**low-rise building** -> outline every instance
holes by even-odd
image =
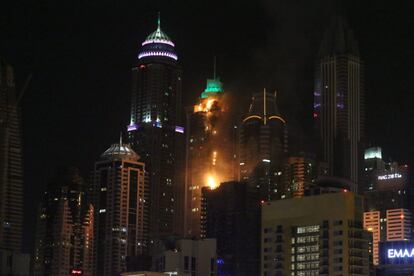
[[[152,271],[156,271],[166,273],[170,275],[191,276],[215,276],[217,270],[216,239],[210,239],[195,240],[189,239],[180,239],[178,240],[170,240],[154,246],[153,263]]]

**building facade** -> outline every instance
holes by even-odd
[[[400,165],[396,162],[387,162],[383,161],[381,147],[368,148],[365,152],[365,162],[364,177],[365,183],[364,188],[361,192],[365,196],[366,206],[364,216],[364,228],[373,233],[373,261],[374,265],[379,265],[379,244],[382,242],[408,240],[412,239],[413,223],[413,204],[411,200],[413,193],[413,189],[409,179],[409,169],[407,165]]]
[[[229,182],[221,184],[218,188],[212,190],[207,187],[202,189],[203,196],[202,209],[202,237],[217,239],[217,272],[219,276],[232,275],[244,276],[253,275],[259,275],[259,257],[260,235],[260,203],[259,194],[256,188],[252,187],[245,182]]]
[[[66,168],[58,170],[58,176],[48,184],[47,189],[43,196],[42,202],[40,206],[36,232],[36,245],[34,259],[34,275],[68,275],[71,270],[80,271],[86,276],[93,276],[93,244],[94,210],[89,198],[87,196],[87,184],[80,175],[79,170],[75,168]]]
[[[316,129],[316,136],[318,141],[320,159],[328,164],[329,175],[344,178],[355,182],[352,191],[357,192],[357,184],[361,178],[362,168],[362,142],[364,138],[364,67],[359,53],[358,46],[353,33],[342,18],[336,17],[324,36],[316,64],[315,75],[314,106],[314,118]]]
[[[185,186],[184,161],[185,142],[183,122],[183,115],[181,93],[182,73],[174,47],[174,43],[170,39],[161,29],[159,19],[157,30],[149,35],[143,43],[138,55],[138,62],[132,69],[132,85],[131,116],[128,128],[128,138],[132,148],[138,153],[145,164],[148,172],[150,184],[150,230],[151,238],[162,238],[175,233],[182,233],[184,225],[184,190]]]
[[[279,112],[276,102],[276,94],[267,93],[265,89],[263,92],[254,94],[252,100],[248,113],[243,120],[240,132],[240,180],[247,182],[253,187],[257,187],[263,200],[268,200],[280,198],[283,193],[282,180],[282,173],[285,155],[287,151],[287,134],[285,126],[286,122]]]
[[[18,101],[18,96],[16,91],[13,72],[13,68],[2,59],[0,59],[0,249],[9,250],[15,253],[21,253],[22,248],[23,222],[23,176],[21,124],[21,110]]]
[[[315,157],[309,154],[302,152],[294,156],[287,157],[285,162],[282,175],[284,191],[286,198],[299,198],[305,196],[305,192],[313,187],[318,178],[327,174],[327,168],[326,164],[317,161]]]
[[[130,264],[136,262],[139,257],[147,252],[148,230],[148,197],[147,193],[148,189],[144,163],[138,161],[139,157],[127,144],[122,144],[122,138],[119,144],[114,144],[102,154],[100,160],[95,163],[95,168],[93,174],[93,199],[95,210],[95,274],[105,276],[119,275],[120,273],[125,271]]]
[[[222,84],[217,78],[212,79],[208,79],[206,88],[200,97],[197,104],[187,109],[186,166],[186,235],[200,238],[201,214],[201,201],[202,195],[201,191],[203,187],[216,188],[220,183],[237,179],[238,174],[237,153],[237,129],[232,119],[230,107],[229,96],[225,92]]]
[[[204,239],[200,240],[190,239],[179,239],[177,240],[169,240],[155,248],[153,260],[153,271],[163,272],[168,275],[197,276],[215,276],[217,267],[216,243],[216,239]]]
[[[363,208],[363,198],[350,192],[329,193],[299,198],[273,201],[263,204],[262,209],[261,266],[261,275],[369,275],[369,258],[368,247],[370,239],[369,233],[363,230],[362,220]]]

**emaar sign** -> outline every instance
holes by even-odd
[[[389,259],[400,258],[410,258],[414,257],[414,248],[410,249],[396,249],[392,248],[387,250],[387,254]]]

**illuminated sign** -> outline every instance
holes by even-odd
[[[378,176],[378,180],[382,180],[397,179],[402,178],[402,174],[398,173],[393,173],[395,174],[390,174],[382,175]]]
[[[414,257],[414,248],[410,249],[396,249],[392,248],[387,250],[387,254],[388,258],[392,259],[395,258],[410,258]]]

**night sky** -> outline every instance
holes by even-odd
[[[26,250],[32,250],[35,211],[42,191],[59,166],[72,165],[80,167],[86,178],[100,154],[119,138],[119,134],[129,122],[129,109],[131,78],[130,69],[137,61],[137,52],[144,38],[156,29],[157,12],[161,11],[161,27],[175,42],[180,62],[184,70],[183,96],[185,105],[193,103],[205,87],[205,78],[212,76],[213,56],[217,56],[217,71],[227,90],[240,99],[239,111],[246,112],[251,94],[265,88],[278,91],[279,107],[304,148],[312,146],[308,143],[312,129],[312,107],[314,62],[321,38],[333,15],[339,13],[345,16],[359,42],[361,55],[365,62],[367,137],[370,144],[382,146],[385,155],[393,160],[414,164],[414,148],[411,144],[413,140],[414,110],[412,106],[414,87],[414,41],[412,8],[409,1],[348,1],[342,6],[331,0],[266,0],[248,1],[242,0],[136,1],[4,1],[0,6],[0,56],[14,67],[17,85],[20,90],[29,74],[33,76],[23,99],[23,131],[25,163]]]

